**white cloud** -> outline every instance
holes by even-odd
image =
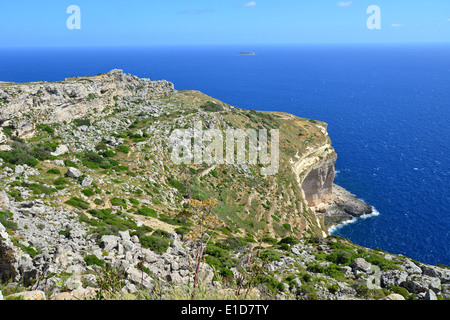
[[[390,25],[392,26],[390,27],[400,28],[398,27],[403,27],[403,25],[402,24],[394,23]]]
[[[255,1],[251,1],[243,5],[246,7],[252,7],[256,6],[256,2]]]
[[[347,7],[352,5],[352,1],[341,1],[336,4],[340,7]]]

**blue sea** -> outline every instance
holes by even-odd
[[[450,71],[450,45],[380,45],[376,46],[336,45],[310,46],[256,46],[174,47],[118,48],[92,48],[0,49],[0,81],[26,82],[39,80],[55,81],[74,76],[95,75],[116,68],[122,69],[127,73],[156,80],[165,79],[174,83],[177,89],[195,89],[240,108],[288,112],[303,117],[321,120],[329,124],[328,130],[338,155],[336,183],[344,187],[374,207],[379,214],[335,229],[333,233],[347,238],[360,245],[372,248],[380,248],[392,253],[401,254],[429,264],[450,264]],[[254,51],[256,56],[239,56],[239,51]]]

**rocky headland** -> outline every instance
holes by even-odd
[[[199,275],[202,290],[197,290],[198,299],[324,299],[328,300],[377,299],[448,299],[450,295],[450,269],[445,266],[431,266],[400,255],[362,247],[327,233],[330,227],[373,212],[373,208],[334,183],[336,156],[324,122],[281,113],[239,109],[195,91],[177,91],[171,82],[142,79],[117,70],[91,77],[76,77],[53,83],[0,83],[0,299],[182,299],[191,297],[185,284],[192,284],[195,272],[193,268],[194,242],[186,236],[195,221],[178,218],[190,199],[217,202],[214,214],[224,225],[215,231],[206,249]],[[192,128],[199,119],[205,128],[228,129],[264,128],[280,130],[280,160],[278,174],[271,176],[262,175],[261,166],[250,164],[209,164],[175,165],[170,158],[170,152],[178,142],[169,135],[176,128]],[[117,281],[112,285],[111,274]]]

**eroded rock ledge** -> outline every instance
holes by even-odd
[[[324,217],[324,222],[326,227],[329,228],[332,226],[344,223],[346,221],[358,218],[364,215],[368,215],[373,213],[373,208],[368,204],[340,186],[333,184],[332,189],[332,193],[329,201],[323,202],[311,207],[317,214]]]

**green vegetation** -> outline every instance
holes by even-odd
[[[140,242],[142,246],[142,247],[151,249],[153,251],[160,254],[165,253],[168,248],[170,244],[170,240],[166,238],[156,235],[152,235],[150,236],[144,236],[140,237]]]
[[[171,237],[166,230],[174,230],[182,240],[191,240],[184,249],[190,250],[189,273],[199,275],[197,267],[204,261],[214,269],[214,279],[222,286],[205,286],[197,280],[182,287],[168,285],[173,291],[163,291],[156,276],[154,280],[155,289],[134,294],[140,297],[211,297],[217,291],[217,297],[249,298],[254,297],[261,299],[282,297],[315,300],[334,294],[343,294],[342,285],[356,289],[359,298],[379,299],[391,292],[399,293],[406,299],[416,298],[403,287],[392,287],[381,290],[369,289],[365,283],[368,274],[361,273],[349,275],[344,273],[353,260],[360,257],[383,270],[398,270],[401,258],[393,255],[388,260],[384,251],[362,248],[334,235],[323,240],[321,227],[316,223],[316,216],[306,205],[298,182],[287,163],[304,153],[308,142],[318,144],[310,147],[322,146],[330,139],[323,134],[320,122],[281,114],[238,109],[228,112],[225,105],[199,93],[181,91],[174,97],[161,98],[156,104],[167,102],[171,107],[161,114],[150,112],[145,106],[152,104],[142,98],[114,97],[115,106],[106,106],[108,113],[102,114],[102,119],[113,119],[112,125],[102,127],[96,114],[92,111],[71,123],[38,125],[36,135],[26,141],[14,136],[15,128],[3,128],[12,150],[0,152],[5,172],[12,172],[19,163],[34,166],[38,174],[9,176],[0,187],[9,195],[9,201],[33,201],[38,199],[47,206],[59,207],[62,202],[71,207],[68,219],[78,218],[88,230],[87,239],[92,239],[99,244],[103,235],[119,235],[119,231],[128,231],[135,242],[137,237],[141,246],[160,254],[166,252],[171,244]],[[209,164],[177,165],[168,160],[166,153],[160,151],[172,148],[170,142],[163,133],[156,138],[150,134],[157,132],[161,133],[180,125],[188,128],[200,115],[207,122],[220,129],[273,128],[281,129],[280,172],[274,176],[261,176],[261,165],[236,166],[216,165],[213,170]],[[97,298],[107,298],[114,293],[120,297],[124,275],[106,263],[120,258],[106,249],[102,253],[105,259],[86,251],[80,252],[87,266],[93,266],[99,281],[96,286],[100,288]],[[0,211],[0,222],[12,238],[19,227],[27,229],[22,219],[7,211]],[[36,219],[36,228],[42,230],[52,223],[48,212],[35,211],[32,218]],[[51,160],[63,160],[66,167],[79,168],[82,175],[75,180],[65,176],[66,168],[57,167]],[[56,228],[61,240],[72,240],[70,224],[65,221]],[[14,243],[32,256],[38,254],[37,250],[26,243],[18,232]],[[149,262],[141,259],[132,266],[154,278]],[[62,144],[72,147],[69,153],[56,157],[50,155]],[[92,144],[86,144],[83,135],[95,135],[99,132]],[[94,179],[89,187],[79,184],[88,176]],[[32,210],[17,210],[18,214],[31,216]],[[63,291],[68,290],[61,280],[57,289]],[[92,126],[91,130],[83,131],[79,126]],[[91,93],[86,99],[90,101],[98,97]],[[138,253],[135,246],[131,252],[134,259]],[[62,130],[74,130],[79,134],[66,133]],[[142,105],[139,109],[133,110],[134,105]],[[299,256],[293,246],[303,253]]]
[[[66,185],[68,182],[68,180],[64,179],[66,178],[60,177],[53,182],[55,184],[53,185],[59,186]]]
[[[37,147],[31,148],[26,144],[22,142],[16,141],[11,142],[11,151],[0,151],[0,158],[2,158],[4,162],[15,165],[22,165],[26,164],[29,166],[34,167],[40,162],[36,158],[37,154],[41,159],[50,157],[48,153],[44,151],[41,155],[41,149]]]
[[[153,209],[147,207],[147,206],[143,206],[137,210],[136,213],[137,214],[150,217],[154,217],[156,218],[158,216],[156,211]]]
[[[129,216],[121,212],[117,212],[117,214],[112,214],[112,209],[92,209],[87,211],[93,218],[89,219],[86,215],[82,214],[80,216],[80,220],[84,222],[93,227],[91,233],[97,234],[98,240],[104,235],[116,235],[117,237],[119,231],[123,231],[130,230],[130,234],[140,237],[151,231],[152,229],[146,226],[137,227],[137,223],[130,219],[129,220]]]
[[[126,154],[130,152],[130,150],[128,146],[124,145],[122,145],[118,146],[115,150],[118,152],[124,153]]]
[[[49,134],[53,135],[55,131],[50,125],[46,124],[40,124],[36,126],[36,128],[46,132]]]
[[[82,126],[91,126],[91,123],[89,119],[78,119],[74,120],[75,125],[79,127]]]
[[[13,214],[11,212],[7,211],[0,211],[0,223],[9,231],[13,231],[17,229],[17,225],[15,222],[11,221],[11,219],[13,216]]]
[[[95,265],[100,267],[104,267],[105,265],[105,261],[98,258],[96,255],[92,254],[90,255],[86,255],[88,256],[84,257],[84,261],[86,262],[87,266],[90,266]]]
[[[33,258],[41,252],[37,251],[34,247],[30,246],[26,246],[21,243],[20,242],[19,240],[15,238],[11,238],[12,243],[21,249],[23,251],[28,254]]]
[[[94,93],[89,93],[87,98],[86,101],[90,101],[96,99],[98,96]]]
[[[70,199],[65,202],[65,203],[69,205],[80,209],[84,209],[85,210],[89,208],[89,203],[77,197],[71,197]]]
[[[81,191],[85,196],[90,197],[88,196],[92,196],[96,193],[90,188],[85,189],[81,190]]]
[[[216,112],[223,111],[223,107],[211,101],[209,101],[200,106],[200,107],[203,111]]]
[[[127,201],[124,199],[116,197],[115,197],[110,200],[111,201],[111,205],[114,206],[121,206],[125,209],[127,209]]]

